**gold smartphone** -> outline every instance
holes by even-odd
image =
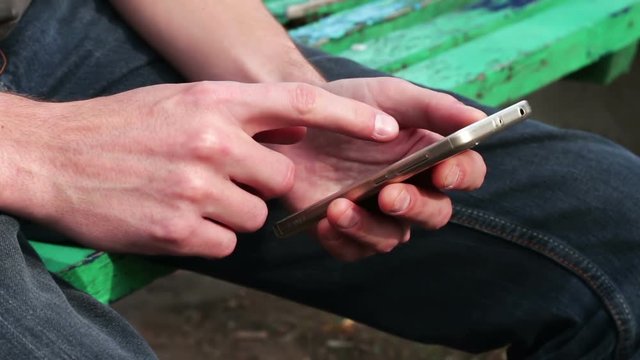
[[[472,148],[490,136],[526,119],[531,114],[531,108],[527,101],[521,101],[481,120],[469,125],[389,166],[366,179],[357,182],[313,204],[308,207],[277,222],[274,227],[274,231],[278,237],[286,237],[301,231],[325,217],[329,205],[334,199],[345,198],[355,202],[378,192],[387,184],[401,182],[460,152]]]

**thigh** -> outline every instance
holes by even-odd
[[[20,232],[18,221],[0,213],[0,357],[8,359],[75,359],[80,358],[103,359],[152,359],[156,357],[140,336],[114,311],[98,302],[89,296],[71,288],[49,274],[38,257]]]
[[[0,76],[0,91],[5,90],[41,99],[62,101],[84,99],[112,94],[147,85],[181,82],[182,77],[126,25],[106,0],[61,0],[53,2],[45,0],[34,0],[13,32],[0,45],[8,60],[6,69]]]

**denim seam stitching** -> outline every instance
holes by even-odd
[[[603,271],[576,250],[562,242],[522,226],[474,209],[467,208],[454,204],[455,211],[451,221],[460,225],[472,228],[499,237],[535,251],[551,259],[576,274],[595,292],[611,315],[618,329],[619,341],[616,352],[616,358],[621,359],[627,357],[633,340],[635,331],[633,319],[628,304],[617,288]],[[488,220],[510,228],[526,235],[522,238],[495,227],[489,228]],[[582,266],[562,258],[562,251],[583,263]],[[535,243],[534,239],[543,240],[557,248],[559,251]],[[614,299],[609,298],[606,293],[613,294]],[[595,273],[589,276],[588,271]],[[473,216],[481,218],[477,219]]]

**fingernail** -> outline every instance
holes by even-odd
[[[396,135],[399,129],[397,122],[392,117],[385,114],[380,113],[376,115],[374,129],[374,134],[376,138],[383,138],[385,139]]]
[[[409,205],[410,201],[410,197],[408,193],[404,190],[401,190],[394,201],[394,203],[391,210],[393,213],[399,213],[405,210]]]
[[[457,183],[459,179],[460,175],[460,171],[458,167],[457,166],[453,166],[449,171],[446,176],[444,181],[445,189],[452,189]]]
[[[337,225],[342,228],[347,229],[351,228],[356,225],[358,221],[358,217],[352,209],[348,209],[350,210],[345,211],[342,216],[338,219]]]

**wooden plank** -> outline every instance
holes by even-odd
[[[58,272],[76,264],[82,263],[87,258],[96,252],[95,250],[79,247],[56,244],[34,241],[30,241],[32,246],[40,256],[47,269],[52,272]]]
[[[368,2],[371,0],[265,0],[265,5],[278,20],[284,23],[293,20],[297,20],[305,18],[321,17],[322,16],[351,8]]]
[[[155,279],[173,272],[172,268],[160,265],[140,257],[129,255],[100,253],[99,255],[89,258],[83,265],[66,269],[57,274],[76,288],[87,293],[103,303],[112,303],[123,297],[148,284]]]
[[[373,68],[386,72],[394,72],[435,56],[447,50],[489,33],[501,27],[507,26],[546,9],[553,4],[557,4],[563,0],[535,0],[528,2],[519,2],[512,6],[507,6],[497,9],[486,6],[480,6],[487,2],[483,0],[476,0],[476,2],[462,9],[441,15],[427,22],[394,30],[383,36],[352,45],[350,49],[340,52],[339,56],[346,57]]]
[[[377,0],[347,11],[342,11],[307,25],[294,29],[289,32],[292,38],[298,42],[310,46],[319,47],[328,52],[337,53],[349,48],[352,44],[365,41],[367,39],[380,36],[399,26],[407,26],[425,21],[450,10],[459,8],[470,3],[475,0]]]
[[[592,82],[605,85],[612,83],[618,77],[629,72],[632,66],[636,56],[638,48],[638,42],[636,42],[614,53],[605,56],[597,62],[569,76],[568,78],[576,80]]]
[[[498,105],[520,97],[591,63],[605,54],[617,51],[636,41],[640,36],[640,0],[569,0],[525,20],[482,37],[396,73],[401,77],[437,88],[451,90],[491,105]]]
[[[110,254],[80,247],[44,243],[31,240],[32,245],[40,256],[48,270],[54,272],[77,289],[85,292],[104,303],[111,303],[146,285],[158,277],[164,276],[172,272],[172,268],[155,263],[139,256],[116,254]]]
[[[279,22],[285,22],[289,20],[287,17],[287,10],[290,6],[294,6],[298,4],[306,2],[306,0],[263,0],[264,4],[266,7]]]

